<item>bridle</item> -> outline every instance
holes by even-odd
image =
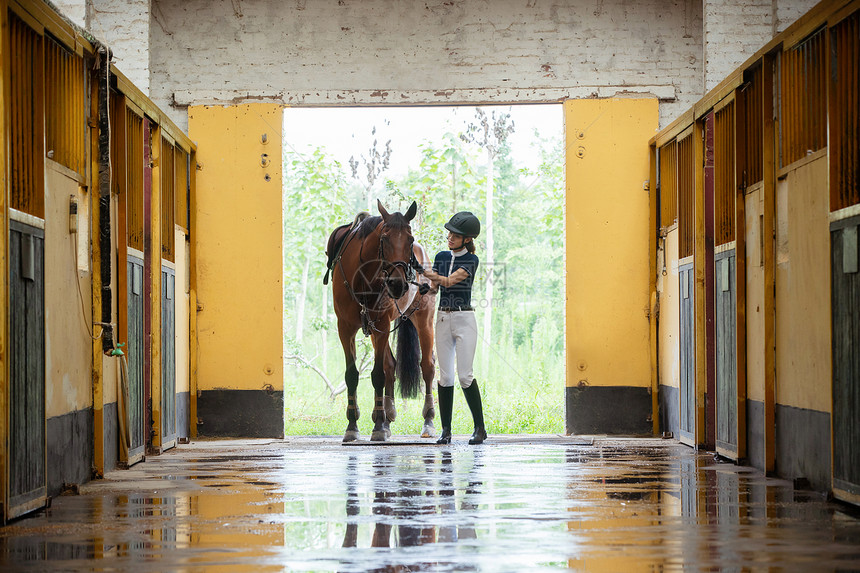
[[[385,258],[384,247],[388,240],[381,232],[380,234],[378,254],[378,259],[381,263],[382,268],[381,272],[386,291],[393,301],[395,299],[389,285],[388,280],[391,276],[392,271],[401,270],[406,283],[411,283],[415,278],[415,271],[411,261],[414,257],[414,253],[411,254],[409,261],[389,261]],[[409,233],[410,239],[413,236]],[[383,227],[386,223],[382,223]],[[411,251],[411,243],[410,245],[410,253]]]
[[[418,309],[417,304],[407,313],[400,309],[395,298],[391,292],[388,280],[393,270],[401,269],[406,283],[413,283],[415,278],[415,271],[411,261],[416,258],[413,252],[409,261],[388,261],[385,257],[384,248],[387,238],[382,235],[382,228],[380,234],[377,258],[382,267],[380,274],[382,278],[384,287],[375,300],[377,304],[384,293],[391,299],[399,315],[396,326],[389,330],[389,334],[397,329]],[[367,337],[372,331],[383,332],[375,327],[375,322],[369,318],[367,304],[361,301],[347,279],[341,263],[342,254],[346,247],[356,235],[358,227],[351,231],[351,233],[334,263],[340,268],[343,283],[353,299],[359,305],[363,333]],[[362,254],[366,240],[369,234],[362,238],[359,248],[359,269],[368,261],[363,261]],[[379,224],[383,227],[387,224],[383,222]]]

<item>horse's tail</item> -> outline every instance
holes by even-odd
[[[398,319],[399,325],[397,329],[396,373],[400,386],[400,390],[402,398],[412,398],[417,397],[420,383],[422,379],[422,374],[420,366],[420,347],[417,329],[409,319]]]

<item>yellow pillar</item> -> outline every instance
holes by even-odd
[[[190,340],[189,351],[189,371],[190,376],[189,385],[189,424],[190,438],[198,437],[197,422],[198,362],[197,294],[197,252],[195,239],[197,226],[197,212],[196,208],[197,198],[197,156],[196,151],[192,150],[190,156],[190,173],[190,214],[189,227],[191,240],[189,247],[190,256],[189,267],[189,284],[190,288],[189,305],[189,336]]]
[[[567,357],[566,400],[567,433],[651,434],[653,417],[650,313],[651,301],[650,282],[649,235],[653,230],[648,184],[650,172],[649,140],[658,128],[658,103],[656,99],[607,99],[570,100],[564,103],[566,140],[566,350]]]
[[[283,291],[281,137],[282,105],[261,103],[230,106],[192,106],[189,110],[189,135],[197,144],[196,200],[193,206],[196,216],[192,239],[195,248],[198,352],[197,363],[197,402],[198,434],[205,436],[281,437],[283,433]]]

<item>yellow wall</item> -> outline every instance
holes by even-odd
[[[649,178],[649,141],[658,126],[658,103],[656,99],[618,99],[567,100],[564,104],[566,140],[566,309],[567,385],[620,386],[651,387],[649,325],[649,233],[651,228],[648,191],[642,187]]]
[[[746,293],[746,311],[747,333],[746,337],[747,391],[747,399],[761,402],[765,402],[765,358],[764,291],[765,275],[764,271],[762,233],[764,205],[761,185],[756,185],[752,191],[748,191],[745,197]]]
[[[827,412],[831,412],[831,322],[829,201],[827,156],[824,150],[796,164],[777,185],[776,300],[776,396],[778,404]]]
[[[658,267],[657,271],[658,289],[660,293],[659,305],[659,384],[673,387],[680,388],[680,328],[679,293],[678,250],[678,232],[677,227],[667,234],[664,242],[665,276],[663,274],[663,260],[658,259]]]
[[[175,375],[176,393],[189,392],[189,313],[188,270],[188,259],[189,251],[184,232],[178,229],[175,232],[175,298]]]
[[[46,159],[45,228],[45,307],[46,361],[46,415],[50,418],[92,406],[92,342],[86,326],[92,322],[92,298],[87,195],[79,190],[79,185],[67,168]],[[79,228],[82,252],[79,257],[80,265],[87,270],[79,272],[75,260],[75,251],[78,247],[78,239],[69,232],[69,205],[71,196],[78,198]]]
[[[197,160],[201,167],[197,174],[197,224],[193,237],[196,243],[197,267],[198,327],[199,352],[198,385],[199,390],[218,389],[259,390],[269,385],[276,390],[283,390],[282,201],[281,148],[282,106],[274,104],[244,104],[235,106],[193,106],[189,108],[189,136],[198,143]],[[266,168],[261,165],[262,154],[267,154],[270,161]],[[267,143],[262,143],[262,135],[266,133]]]

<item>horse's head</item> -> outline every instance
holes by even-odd
[[[380,201],[378,201],[378,208],[383,220],[380,230],[379,257],[382,263],[382,270],[386,289],[392,298],[401,298],[408,290],[410,281],[414,279],[414,271],[410,263],[413,255],[412,247],[414,240],[411,232],[410,221],[415,217],[417,210],[417,205],[414,201],[405,214],[397,213],[389,214]]]

